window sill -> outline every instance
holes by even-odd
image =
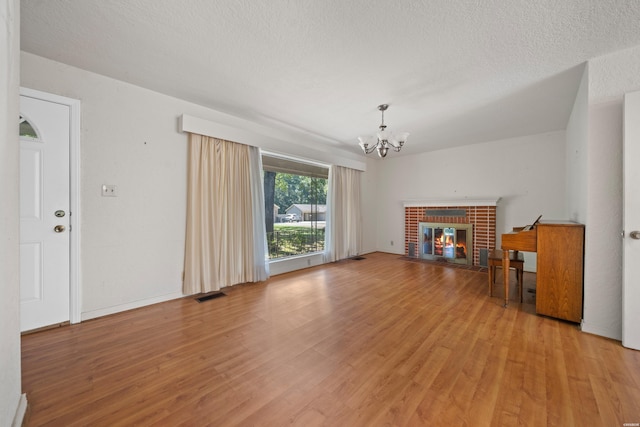
[[[269,262],[270,275],[276,275],[298,270],[324,264],[324,252],[314,252],[316,253],[294,256],[280,259],[276,259]]]

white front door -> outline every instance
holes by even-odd
[[[634,92],[625,95],[624,110],[624,185],[623,228],[624,232],[623,245],[623,286],[622,299],[623,305],[622,342],[625,347],[640,350],[640,166],[637,162],[640,158],[640,92]]]
[[[21,95],[20,100],[21,121],[20,128],[20,280],[21,304],[21,332],[70,321],[70,172],[69,168],[70,144],[70,106]]]

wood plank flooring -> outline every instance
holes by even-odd
[[[29,403],[28,426],[288,426],[452,426],[456,425],[613,426],[640,422],[640,352],[623,348],[619,342],[580,332],[576,325],[536,315],[529,292],[523,305],[514,300],[506,310],[502,306],[502,286],[497,284],[493,298],[488,296],[487,273],[406,260],[397,255],[374,253],[360,261],[348,260],[274,277],[267,282],[224,289],[228,296],[198,303],[190,297],[22,337],[23,388]],[[535,286],[535,275],[525,272],[525,286]]]

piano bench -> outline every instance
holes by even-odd
[[[520,301],[522,304],[523,300],[523,280],[524,258],[523,254],[520,252],[509,251],[509,266],[516,270],[516,274],[518,286]],[[496,267],[502,267],[503,251],[498,249],[489,251],[488,256],[488,268],[489,290],[489,295],[493,297],[493,285],[495,282],[495,271]]]

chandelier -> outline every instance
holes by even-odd
[[[401,150],[409,135],[407,132],[403,132],[396,135],[386,130],[386,126],[384,123],[384,112],[388,109],[389,105],[387,104],[378,105],[378,110],[381,111],[382,117],[382,121],[376,136],[359,136],[359,144],[365,154],[369,154],[377,149],[378,154],[380,158],[385,158],[390,147],[397,152]]]

